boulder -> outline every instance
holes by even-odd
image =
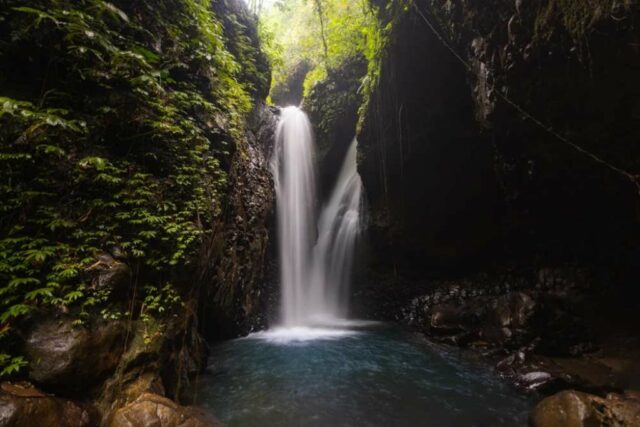
[[[559,393],[545,399],[538,404],[531,415],[531,424],[535,427],[554,427],[558,426],[569,427],[607,426],[615,427],[634,426],[640,425],[640,401],[619,394],[609,394],[606,398],[572,390],[568,390]]]
[[[126,328],[124,322],[117,321],[98,324],[91,328],[75,327],[69,319],[56,320],[50,319],[37,324],[28,335],[25,344],[25,352],[29,361],[29,377],[33,382],[48,387],[54,387],[67,390],[74,389],[86,390],[86,387],[95,384],[117,365],[123,350]]]
[[[523,292],[514,292],[504,296],[504,297],[499,298],[496,312],[499,322],[502,326],[509,326],[513,328],[525,328],[529,320],[533,316],[536,306],[536,302],[527,294]]]
[[[437,305],[433,307],[430,320],[430,325],[432,329],[443,331],[452,331],[459,330],[463,321],[461,310],[452,305],[444,304],[442,305]]]
[[[139,398],[116,411],[109,424],[110,427],[216,427],[223,425],[211,415],[198,408],[181,406],[170,400],[157,394],[149,393],[143,393]]]
[[[27,384],[17,384],[3,383],[0,392],[0,427],[31,427],[35,426],[44,427],[85,427],[97,425],[98,421],[97,413],[93,407],[89,405],[47,395]]]
[[[496,345],[505,345],[509,343],[521,342],[530,333],[529,328],[529,320],[535,312],[536,304],[534,300],[527,294],[522,292],[513,292],[494,298],[489,301],[484,301],[480,300],[475,303],[477,312],[483,305],[488,303],[488,309],[485,314],[478,317],[479,321],[470,326],[477,330],[478,337],[489,343]]]
[[[93,288],[98,290],[109,289],[114,296],[120,296],[128,290],[131,283],[132,275],[131,270],[127,264],[121,261],[110,254],[102,253],[97,256],[96,262],[86,269],[86,273],[89,277]],[[116,257],[125,257],[124,253],[119,251],[114,250]]]
[[[96,405],[103,414],[110,414],[106,417],[111,419],[114,411],[132,403],[145,393],[176,396],[189,401],[191,390],[195,390],[192,382],[196,374],[204,369],[207,358],[204,351],[206,346],[195,328],[195,322],[189,322],[182,318],[168,323],[136,321],[132,322],[126,351],[122,356],[113,374],[102,385]]]

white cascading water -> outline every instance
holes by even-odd
[[[356,165],[356,140],[351,144],[328,204],[323,208],[317,224],[315,218],[316,193],[314,159],[315,155],[313,137],[310,124],[306,114],[296,107],[287,107],[282,110],[281,119],[276,132],[276,143],[272,166],[276,190],[279,236],[282,303],[282,325],[288,327],[315,326],[334,322],[345,317],[347,313],[348,287],[351,275],[353,255],[359,228],[362,188]]]
[[[279,240],[279,248],[282,303],[282,321],[286,326],[301,325],[306,317],[309,301],[306,285],[308,284],[312,249],[312,243],[315,238],[315,181],[313,137],[310,123],[305,113],[295,107],[288,107],[281,110],[281,117],[276,133],[276,142],[272,165],[276,191]]]
[[[310,313],[321,322],[329,321],[333,318],[344,318],[347,314],[348,291],[351,278],[355,245],[359,230],[362,195],[362,184],[360,176],[357,171],[357,141],[354,139],[349,147],[332,193],[327,204],[322,210],[318,224],[318,238],[313,254],[313,258],[311,282],[311,299],[318,302],[317,306],[321,310]]]

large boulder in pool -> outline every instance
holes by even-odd
[[[149,393],[143,393],[134,401],[116,411],[109,424],[109,427],[220,427],[223,425],[210,414],[198,408],[181,406],[170,400],[157,394]]]
[[[0,387],[0,427],[31,427],[35,426],[50,427],[86,427],[98,425],[98,416],[96,410],[89,405],[47,395],[28,384],[19,384],[3,383]]]
[[[531,424],[535,427],[580,427],[601,426],[622,427],[640,426],[640,401],[635,398],[633,393],[628,393],[624,395],[614,394],[609,394],[605,398],[572,390],[567,390],[559,393],[545,399],[538,404],[532,413]]]
[[[119,321],[109,322],[102,322],[90,328],[74,326],[70,319],[50,319],[36,325],[34,329],[28,334],[25,344],[25,352],[29,361],[29,378],[34,382],[48,388],[71,390],[84,390],[89,386],[98,382],[115,367],[119,360],[123,351],[126,328],[124,322]]]

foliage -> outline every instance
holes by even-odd
[[[5,0],[0,8],[0,341],[0,367],[5,375],[13,373],[26,363],[15,351],[15,333],[21,322],[37,309],[54,307],[77,315],[80,323],[91,311],[116,316],[105,309],[110,296],[93,288],[85,271],[97,252],[116,245],[124,250],[144,283],[146,309],[157,303],[146,299],[192,265],[202,237],[222,208],[227,176],[225,170],[235,142],[241,137],[243,118],[251,107],[252,82],[242,83],[240,63],[255,64],[244,38],[232,51],[226,45],[223,24],[205,0],[106,1],[98,0]]]
[[[166,283],[161,289],[155,286],[149,285],[145,287],[145,297],[140,312],[140,318],[143,323],[143,341],[146,345],[150,344],[153,338],[153,333],[157,333],[163,330],[163,326],[157,322],[157,318],[162,317],[165,313],[174,311],[183,305],[182,300],[170,283]]]
[[[351,58],[364,56],[371,61],[377,56],[379,27],[375,9],[370,5],[368,0],[280,0],[262,13],[260,21],[260,34],[274,70],[272,88],[286,84],[287,79],[300,63],[306,62],[312,66],[306,78],[304,85],[306,96],[315,84],[325,79],[329,74]],[[324,42],[326,42],[326,55]]]
[[[339,80],[345,66],[358,62],[363,56],[367,62],[366,73],[360,77],[357,97],[360,103],[359,114],[359,128],[370,104],[370,98],[378,84],[380,76],[380,70],[390,37],[399,18],[409,12],[413,0],[397,0],[386,2],[372,0],[276,0],[272,7],[264,11],[260,18],[260,36],[273,68],[272,92],[287,93],[287,89],[281,90],[291,80],[295,80],[300,64],[310,64],[311,68],[304,82],[304,95],[307,99],[316,85],[321,84],[325,86]],[[325,20],[328,54],[326,58],[323,52],[320,23],[318,18],[319,8],[314,6],[320,1]],[[341,99],[335,102],[337,108],[324,107],[334,116],[343,111],[343,107],[353,101]],[[336,121],[325,114],[328,121]],[[348,86],[352,89],[350,80]]]
[[[256,15],[252,13],[237,0],[218,0],[212,3],[212,7],[221,20],[229,51],[237,57],[242,65],[237,77],[245,83],[247,89],[254,97],[262,99],[267,97],[271,81],[271,71],[267,57],[261,48],[261,43],[258,32],[258,25]],[[253,9],[261,9],[261,5],[255,4]]]
[[[414,0],[395,0],[387,2],[385,7],[377,9],[377,25],[368,40],[368,45],[365,51],[368,65],[366,76],[363,80],[361,88],[363,100],[360,106],[358,114],[359,118],[357,127],[359,132],[363,125],[368,110],[371,106],[371,98],[378,86],[381,73],[381,68],[391,40],[393,32],[401,18],[410,12]]]

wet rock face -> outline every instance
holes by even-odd
[[[277,85],[272,89],[271,98],[275,104],[284,107],[292,105],[297,107],[302,102],[304,90],[304,81],[311,68],[310,64],[304,61],[297,64],[290,72],[285,81]]]
[[[234,157],[230,178],[230,190],[224,216],[214,227],[213,232],[202,252],[204,282],[214,284],[207,288],[207,303],[205,318],[201,323],[205,326],[207,338],[214,339],[233,337],[260,327],[264,327],[269,304],[276,291],[269,285],[269,259],[275,259],[272,252],[274,243],[270,238],[274,220],[275,192],[270,167],[270,162],[278,116],[269,108],[260,104],[247,122],[247,135]]]
[[[347,151],[356,133],[356,127],[358,120],[358,110],[362,102],[362,94],[360,88],[367,69],[366,58],[356,57],[347,60],[337,68],[330,71],[328,77],[314,86],[304,100],[302,107],[308,115],[313,126],[318,156],[318,180],[321,200],[326,200],[329,196],[335,180],[338,175]]]
[[[16,385],[3,382],[0,393],[0,427],[31,427],[35,426],[56,427],[86,427],[98,425],[97,412],[91,406],[64,399],[49,396],[28,385]]]
[[[635,111],[640,107],[638,93],[637,82],[624,87],[614,82],[627,79],[640,63],[640,51],[628,47],[638,41],[637,21],[638,8],[627,3],[617,15],[613,13],[615,0],[601,0],[587,9],[579,2],[524,2],[515,8],[507,2],[490,12],[470,5],[460,5],[457,18],[431,3],[440,19],[451,22],[446,32],[459,34],[457,48],[463,51],[470,42],[463,29],[483,28],[483,41],[467,57],[475,65],[471,78],[476,107],[491,130],[497,155],[495,165],[504,195],[505,218],[510,224],[504,235],[513,251],[520,254],[541,253],[548,257],[562,257],[568,254],[579,257],[600,257],[597,262],[619,264],[632,262],[629,248],[638,247],[638,222],[633,213],[637,192],[628,180],[576,151],[529,120],[521,121],[519,113],[504,97],[524,108],[541,122],[608,162],[630,171],[637,171],[637,144],[638,133],[637,120],[627,109]],[[495,16],[503,16],[505,21],[497,22]],[[605,246],[608,255],[601,254]]]
[[[144,393],[138,399],[118,410],[113,417],[108,427],[218,427],[223,425],[211,415],[201,410],[191,407],[183,407],[164,397],[150,393]]]
[[[535,312],[536,303],[530,295],[522,292],[515,292],[493,298],[489,297],[483,297],[467,300],[462,304],[448,303],[435,305],[431,308],[423,307],[423,311],[428,318],[427,328],[431,334],[449,339],[460,344],[475,341],[483,341],[488,344],[495,345],[502,345],[513,344],[529,331],[530,326],[529,321]]]
[[[482,134],[475,117],[475,105],[469,89],[467,74],[457,61],[410,9],[394,25],[387,56],[381,67],[379,86],[372,95],[359,137],[359,167],[370,208],[370,239],[375,268],[415,271],[416,276],[430,269],[452,268],[486,258],[498,229],[496,221],[499,186],[492,166],[493,156],[490,140]]]
[[[126,330],[124,322],[107,322],[99,324],[91,328],[75,327],[69,319],[49,319],[36,325],[26,338],[25,351],[29,361],[29,378],[33,381],[46,387],[53,387],[66,390],[85,390],[89,386],[97,383],[116,366],[124,348],[124,338]]]
[[[640,425],[640,401],[630,395],[609,394],[605,398],[576,391],[568,390],[559,393],[545,399],[537,405],[531,417],[531,424],[535,427],[554,427],[558,426],[571,427],[606,426],[635,426]]]

